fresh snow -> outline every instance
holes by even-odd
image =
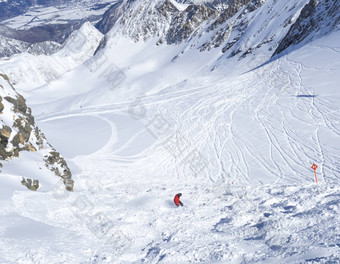
[[[33,111],[39,126],[56,149],[62,153],[71,167],[75,184],[75,192],[64,192],[62,183],[43,184],[44,189],[32,192],[17,184],[16,175],[25,174],[25,168],[15,164],[34,163],[35,159],[14,160],[2,168],[0,194],[0,263],[338,263],[340,242],[339,212],[340,152],[340,99],[337,85],[340,81],[340,30],[273,60],[269,59],[265,49],[240,60],[236,57],[227,59],[218,49],[200,53],[197,49],[188,49],[181,54],[186,44],[156,46],[157,39],[135,42],[119,35],[112,37],[105,48],[81,65],[68,72],[56,80],[35,89],[20,87]],[[178,191],[182,193],[184,207],[176,208],[171,200]],[[318,185],[311,167],[314,162],[319,166],[317,170]]]

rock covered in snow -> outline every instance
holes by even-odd
[[[25,42],[20,41],[13,39],[5,37],[0,34],[0,58],[7,57],[9,57],[15,54],[24,52],[29,46],[29,44]]]
[[[165,43],[169,45],[185,43],[188,48],[195,48],[203,51],[218,48],[229,57],[233,57],[239,54],[240,58],[246,56],[265,45],[266,51],[272,55],[278,44],[286,35],[290,26],[294,24],[307,0],[298,2],[284,2],[276,3],[266,0],[209,1],[180,1],[168,0],[156,1],[152,0],[146,1],[129,1],[125,0],[115,4],[106,12],[103,18],[96,26],[102,33],[106,33],[112,37],[122,35],[136,41],[158,38],[158,45]],[[281,25],[279,30],[273,28],[273,24]],[[222,4],[224,8],[216,8]]]
[[[72,174],[65,160],[47,141],[44,135],[36,125],[30,109],[26,104],[25,98],[21,95],[17,93],[6,75],[0,74],[0,116],[1,120],[0,139],[0,153],[1,167],[9,163],[13,159],[21,158],[21,154],[24,152],[34,152],[36,159],[39,159],[44,162],[46,167],[53,172],[56,176],[61,177],[67,190],[72,191],[74,183],[72,179]],[[39,185],[35,178],[32,185],[30,181],[23,180],[23,184],[30,189],[37,189]]]
[[[336,0],[326,0],[324,1],[310,0],[308,4],[303,8],[299,17],[280,44],[273,55],[279,54],[291,46],[296,45],[305,40],[311,40],[323,36],[328,33],[335,29],[340,30],[340,1]]]

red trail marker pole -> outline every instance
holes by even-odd
[[[317,184],[317,179],[316,170],[318,166],[315,164],[313,164],[311,168],[313,169],[315,173],[315,178]]]

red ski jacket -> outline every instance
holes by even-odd
[[[174,198],[174,202],[178,207],[180,204],[180,199],[177,194],[176,194]]]

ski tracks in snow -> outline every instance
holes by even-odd
[[[339,159],[332,148],[337,148],[339,140],[338,124],[339,110],[335,100],[317,95],[304,83],[306,66],[289,58],[282,58],[255,71],[226,80],[215,75],[184,82],[176,86],[172,86],[157,94],[141,95],[139,102],[146,110],[139,116],[129,116],[129,107],[134,101],[83,108],[40,118],[39,122],[43,123],[65,118],[95,117],[106,123],[109,131],[106,138],[107,144],[88,155],[81,153],[69,160],[80,170],[75,176],[76,187],[74,193],[63,202],[53,202],[53,193],[41,194],[41,200],[47,200],[43,205],[36,199],[31,199],[27,193],[17,193],[13,198],[18,214],[46,225],[67,230],[63,234],[79,236],[69,242],[78,243],[80,236],[85,242],[76,246],[78,253],[65,252],[63,258],[77,256],[76,263],[192,263],[207,262],[222,263],[287,262],[339,261],[339,228],[334,224],[339,222],[339,189],[337,185],[339,178]],[[201,154],[208,170],[193,171],[184,156],[193,152]],[[322,177],[318,186],[313,184],[314,176],[310,166],[315,162],[320,165]],[[157,118],[162,122],[155,125],[156,129],[171,127],[164,133],[166,137],[154,135],[149,125]],[[184,208],[175,208],[171,199],[178,191],[183,193]],[[166,139],[173,135],[177,136],[176,155],[169,151]],[[102,240],[90,227],[94,215],[98,230],[110,235]],[[42,249],[32,255],[50,261],[48,254]],[[82,213],[76,201],[82,201],[90,207]],[[335,143],[325,141],[324,132],[330,132]],[[89,143],[96,136],[88,132]],[[58,242],[57,229],[53,236]],[[109,237],[112,243],[105,243]],[[21,259],[10,259],[14,262]]]

